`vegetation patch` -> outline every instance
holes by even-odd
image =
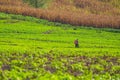
[[[14,2],[11,0],[1,0],[0,3],[0,12],[10,13],[15,14],[20,14],[20,15],[36,17],[36,18],[48,20],[53,22],[57,22],[74,25],[75,26],[89,26],[101,28],[107,28],[105,27],[112,28],[120,28],[120,11],[119,6],[115,7],[114,5],[118,5],[115,3],[119,3],[119,1],[117,0],[111,0],[111,2],[107,1],[95,0],[90,1],[88,0],[55,0],[51,1],[53,0],[24,0],[32,4],[30,5],[22,1],[22,0],[15,0]],[[43,8],[42,8],[39,6],[45,6],[43,5],[47,5],[47,7]],[[30,6],[32,5],[36,7],[36,8]]]
[[[0,80],[9,80],[7,79],[14,80],[62,80],[84,80],[91,79],[98,80],[102,79],[103,80],[112,79],[119,80],[120,78],[120,46],[120,38],[119,29],[103,28],[94,28],[90,27],[78,26],[78,27],[65,24],[51,22],[44,20],[38,19],[31,17],[19,15],[0,13],[0,17],[4,15],[4,19],[0,19]],[[79,41],[79,47],[75,49],[74,40],[77,38]],[[116,31],[118,32],[113,32]]]

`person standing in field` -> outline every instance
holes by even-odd
[[[74,42],[75,46],[75,48],[78,48],[79,47],[79,43],[77,38]]]

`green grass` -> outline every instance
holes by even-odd
[[[18,80],[78,80],[90,80],[93,78],[96,80],[108,80],[112,79],[119,80],[120,78],[120,30],[118,29],[103,28],[99,29],[97,28],[77,26],[77,27],[74,26],[57,23],[49,22],[45,20],[42,20],[31,17],[26,16],[8,14],[0,13],[0,66],[1,64],[0,73],[0,79],[9,80],[7,79]],[[73,43],[76,38],[79,40],[80,47],[78,48],[74,48],[74,44]],[[89,67],[84,65],[88,63],[86,62],[90,63]]]

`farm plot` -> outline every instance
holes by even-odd
[[[119,80],[120,78],[120,31],[119,29],[101,28],[102,29],[94,28],[89,28],[80,26],[76,27],[75,26],[65,25],[58,23],[54,23],[45,21],[30,17],[26,17],[18,15],[15,15],[0,13],[0,79],[5,80],[9,80],[7,79],[14,80],[93,80]],[[76,37],[79,41],[80,48],[75,48],[73,43]]]

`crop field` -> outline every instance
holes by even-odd
[[[118,29],[104,28],[97,28],[78,26],[73,26],[66,24],[64,24],[49,22],[45,20],[37,19],[32,17],[17,15],[8,14],[0,13],[0,80],[120,80],[120,30]],[[79,48],[75,48],[74,46],[74,42],[75,38],[79,40]]]

